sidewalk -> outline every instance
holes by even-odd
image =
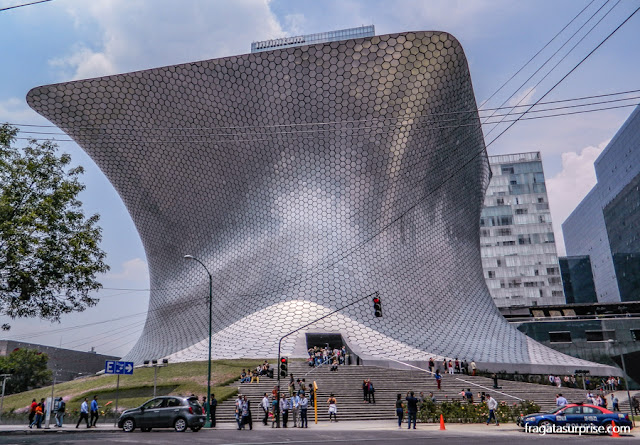
[[[62,428],[50,425],[50,428],[44,428],[44,425],[40,430],[34,427],[30,429],[27,425],[22,424],[16,425],[0,425],[0,435],[26,435],[57,434],[77,433],[100,432],[116,432],[121,430],[116,427],[115,428],[111,422],[107,424],[101,424],[97,427],[87,428],[86,425],[82,425],[76,429],[74,424],[63,425]]]

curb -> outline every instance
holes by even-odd
[[[108,433],[120,432],[120,429],[112,428],[107,429],[87,428],[56,429],[52,428],[47,429],[43,428],[39,429],[30,429],[27,427],[23,427],[27,429],[4,430],[0,426],[0,435],[41,435],[64,434],[93,433]]]

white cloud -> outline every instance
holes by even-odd
[[[565,255],[565,249],[561,225],[570,214],[597,182],[594,166],[594,162],[609,142],[605,141],[596,147],[592,146],[585,147],[580,153],[574,152],[568,152],[562,153],[562,171],[546,181],[556,241],[556,245],[560,255]]]
[[[508,105],[512,107],[519,105],[525,105],[531,103],[533,103],[532,99],[535,93],[536,89],[535,87],[528,87],[516,94],[508,101]],[[524,111],[527,109],[523,108],[518,111]]]
[[[148,266],[146,262],[140,258],[134,258],[124,262],[121,266],[120,272],[115,273],[111,272],[106,275],[106,279],[111,281],[112,280],[120,282],[124,281],[132,283],[138,283],[148,285],[149,279]]]
[[[305,33],[304,29],[305,29],[307,23],[306,19],[304,15],[299,13],[289,14],[284,17],[285,25],[287,31],[289,35],[300,35]]]
[[[14,123],[33,122],[43,119],[27,106],[24,100],[13,97],[4,100],[0,100],[0,123],[9,122]]]
[[[278,21],[270,9],[268,0],[239,0],[232,2],[175,2],[167,0],[142,1],[114,0],[95,0],[85,3],[69,3],[67,9],[77,25],[91,23],[98,31],[97,43],[84,42],[76,46],[67,56],[53,60],[53,64],[64,67],[74,79],[92,77],[185,62],[245,53],[249,52],[251,41],[270,38],[284,34]]]

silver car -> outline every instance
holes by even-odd
[[[152,428],[168,428],[172,427],[178,432],[183,432],[190,428],[195,432],[199,431],[205,424],[206,416],[204,410],[196,397],[165,396],[154,398],[148,401],[141,406],[137,408],[124,411],[121,415],[118,422],[118,427],[123,429],[126,432],[131,432],[138,428],[144,432],[151,431]]]

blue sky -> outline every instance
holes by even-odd
[[[620,2],[601,0],[587,1],[507,0],[408,0],[404,1],[354,0],[329,1],[259,0],[213,1],[196,0],[54,0],[48,3],[0,12],[0,121],[23,124],[48,124],[25,104],[26,93],[34,86],[249,52],[251,41],[373,24],[378,34],[416,30],[440,30],[452,33],[462,44],[469,61],[477,102],[482,103],[582,9],[590,4],[582,21],[605,4],[599,16],[613,7],[610,13],[543,83],[532,90],[535,80],[516,90],[534,69],[528,69],[486,105],[494,108],[515,92],[518,99],[533,91],[523,103],[533,103],[632,12],[640,3],[629,0]],[[74,162],[87,168],[84,178],[87,188],[82,197],[87,214],[99,213],[111,272],[103,277],[102,299],[98,306],[79,314],[65,316],[60,324],[29,320],[14,320],[7,337],[82,350],[95,346],[98,352],[123,356],[140,334],[148,301],[148,292],[118,290],[149,288],[145,254],[133,223],[115,190],[90,158],[74,143],[60,142],[61,150],[71,154]],[[560,225],[595,182],[593,161],[632,111],[630,108],[519,123],[488,148],[490,154],[542,151],[557,239],[561,240]],[[544,100],[551,100],[640,89],[640,12]],[[21,0],[0,0],[0,8],[16,4]],[[114,319],[119,320],[76,329],[72,327]],[[561,35],[566,38],[578,28],[575,24]],[[562,43],[552,45],[544,55],[550,56]],[[545,59],[537,58],[534,70]]]

